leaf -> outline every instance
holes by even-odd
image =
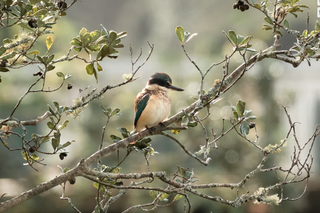
[[[57,118],[58,118],[58,117],[54,111],[51,107],[52,106],[48,105],[49,110],[51,114]],[[49,128],[50,128],[50,127],[49,126]]]
[[[32,15],[36,16],[40,16],[45,15],[49,12],[48,11],[47,9],[42,9],[37,11]]]
[[[26,54],[28,55],[39,55],[41,53],[37,50],[35,50],[33,51]]]
[[[126,128],[121,127],[117,127],[117,128],[121,133],[124,138],[125,138],[129,137],[130,133]]]
[[[239,99],[236,105],[236,109],[237,109],[238,116],[241,116],[239,117],[243,116],[243,115],[245,108],[246,103],[240,100]]]
[[[178,38],[181,43],[182,44],[183,44],[184,38],[184,28],[180,26],[178,26],[177,28],[176,26],[175,32]]]
[[[171,194],[163,193],[162,194],[159,199],[161,201],[167,201],[167,199],[170,195]]]
[[[66,148],[67,146],[71,145],[71,142],[67,141],[69,142],[64,143],[60,148],[59,146],[59,150],[62,149]]]
[[[1,57],[0,56],[0,60],[9,59],[13,58],[17,53],[16,52],[12,52],[7,54],[6,54]]]
[[[179,166],[177,166],[178,168],[178,172],[182,175],[180,176],[185,177],[186,174],[186,170],[183,168]]]
[[[112,111],[111,116],[117,115],[121,110],[118,108],[116,108],[116,109]]]
[[[84,46],[87,46],[90,42],[91,44],[91,38],[90,33],[85,33],[85,34],[82,38],[81,40]]]
[[[236,120],[238,120],[238,113],[235,111],[233,111],[233,115]]]
[[[47,125],[49,128],[54,130],[55,129],[55,125],[51,122],[49,121],[48,123],[47,121]]]
[[[6,52],[6,48],[2,46],[0,48],[0,56],[4,54]]]
[[[229,38],[230,38],[235,45],[239,44],[238,43],[238,39],[237,36],[235,32],[231,30],[229,30],[228,33]]]
[[[98,62],[96,63],[97,65],[98,72],[103,71],[103,69]]]
[[[49,35],[46,39],[46,43],[47,49],[48,51],[50,49],[53,43],[53,38],[50,36]]]
[[[240,127],[240,132],[243,136],[244,137],[246,138],[246,135],[248,135],[250,130],[250,127],[248,122],[247,121],[243,121],[240,125],[239,129]]]
[[[174,201],[181,200],[179,199],[184,198],[184,196],[180,194],[178,194],[174,197]]]
[[[61,78],[65,78],[65,75],[61,72],[57,72],[56,75]]]
[[[290,28],[289,22],[285,19],[284,21],[284,25],[286,28]]]
[[[51,142],[52,140],[52,146],[54,150],[55,151],[59,145],[59,140],[56,138],[52,138]]]
[[[60,126],[59,125],[59,130],[61,130],[67,126],[69,122],[69,120],[65,120],[63,124]]]
[[[59,111],[60,106],[58,102],[54,101],[53,102],[53,103],[57,111]]]
[[[80,40],[83,41],[83,39],[86,33],[88,33],[88,30],[86,28],[82,28],[79,33]]]
[[[157,195],[154,190],[151,190],[149,193],[152,198],[155,199],[157,198]]]
[[[271,19],[269,17],[265,17],[264,20],[268,23],[272,25],[273,25],[273,23]]]
[[[100,49],[99,45],[93,44],[86,47],[88,48],[88,49],[94,52],[96,52],[100,50]]]
[[[320,24],[318,20],[316,20],[315,25],[315,29],[316,31],[320,31]]]
[[[110,31],[109,34],[110,32],[109,37],[109,44],[111,44],[116,40],[117,36],[116,32],[114,31]]]
[[[119,141],[123,139],[119,137],[114,135],[110,135],[110,137],[114,143],[118,142]]]
[[[49,64],[53,59],[55,55],[53,54],[52,54],[47,58],[46,63],[47,64]]]
[[[78,46],[82,46],[82,42],[77,38],[73,38],[73,39],[70,43],[71,45]]]
[[[100,31],[97,30],[95,31],[90,32],[91,40],[91,42],[95,42],[100,36],[101,32],[100,34]]]
[[[8,72],[9,70],[9,69],[4,67],[0,67],[0,72]],[[0,81],[1,83],[1,78]]]
[[[98,83],[98,79],[96,69],[95,69],[93,64],[91,63],[89,64],[85,67],[85,68],[87,72],[87,74],[91,75],[95,74],[94,75]]]

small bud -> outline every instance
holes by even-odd
[[[66,156],[67,158],[67,153],[62,152],[62,153],[59,154],[59,157],[62,161]]]
[[[73,178],[69,180],[68,180],[71,185],[75,184],[76,182],[76,178],[75,177]]]
[[[8,60],[7,59],[3,59],[0,63],[0,67],[6,67],[6,63],[8,63]]]
[[[257,125],[253,122],[251,122],[250,121],[249,126],[250,129],[255,128],[255,125]]]
[[[59,1],[57,5],[60,10],[65,10],[67,7],[67,3],[63,1]]]
[[[31,146],[29,149],[30,154],[31,153],[34,153],[36,151],[36,147],[35,146]]]
[[[28,22],[28,25],[32,28],[37,28],[38,27],[37,23],[37,19],[36,18],[32,18],[34,19],[30,19]]]
[[[72,85],[68,83],[67,88],[68,90],[72,89],[73,86]]]

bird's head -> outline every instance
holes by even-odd
[[[152,75],[147,84],[147,86],[151,86],[155,85],[169,89],[177,91],[184,91],[184,89],[179,88],[172,85],[172,81],[170,77],[170,76],[165,73],[156,73]]]

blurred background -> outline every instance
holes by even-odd
[[[158,1],[130,0],[114,1],[96,0],[92,1],[84,0],[78,2],[67,11],[67,16],[59,20],[53,31],[54,43],[50,51],[58,57],[64,55],[71,46],[70,41],[77,36],[83,26],[90,31],[101,30],[101,23],[109,30],[127,31],[128,35],[123,41],[125,47],[120,50],[120,57],[116,59],[106,59],[101,65],[104,71],[98,73],[99,83],[85,72],[85,64],[81,61],[58,63],[49,80],[50,88],[55,88],[60,82],[55,73],[59,71],[73,76],[67,81],[74,86],[70,91],[65,87],[55,93],[29,94],[23,101],[15,115],[19,120],[34,119],[48,110],[47,104],[53,105],[53,100],[64,106],[72,105],[74,99],[83,96],[94,88],[100,89],[107,85],[114,85],[123,81],[122,74],[132,73],[129,45],[133,48],[134,58],[138,56],[142,48],[142,56],[136,67],[142,63],[150,51],[147,41],[155,45],[152,56],[138,73],[139,79],[122,87],[106,92],[102,98],[93,102],[86,108],[79,118],[65,117],[70,120],[68,127],[62,131],[62,141],[77,141],[67,148],[68,155],[62,162],[57,155],[42,157],[46,166],[37,165],[38,172],[27,166],[23,166],[24,161],[20,151],[12,152],[1,146],[0,153],[2,161],[0,167],[0,194],[8,193],[1,201],[17,195],[60,174],[60,170],[57,166],[73,168],[80,159],[87,157],[99,148],[103,127],[107,120],[99,105],[113,108],[121,108],[121,116],[113,117],[107,126],[104,147],[113,142],[108,135],[121,135],[116,127],[123,127],[133,131],[133,102],[136,95],[145,85],[150,76],[156,72],[166,72],[172,77],[173,85],[184,88],[184,92],[171,92],[173,115],[193,102],[200,85],[200,74],[186,58],[174,31],[177,26],[182,25],[186,31],[199,34],[185,46],[191,58],[205,71],[211,64],[223,60],[225,55],[232,53],[232,47],[221,31],[234,30],[237,34],[254,36],[251,43],[253,49],[262,50],[273,44],[272,32],[261,30],[264,16],[252,8],[244,13],[231,7],[237,1],[214,1],[166,0]],[[265,60],[260,62],[251,70],[230,90],[223,97],[224,99],[212,107],[210,116],[204,123],[208,130],[213,129],[218,135],[222,130],[222,119],[228,120],[232,115],[230,107],[241,98],[259,119],[256,120],[260,146],[278,143],[286,136],[289,126],[281,105],[286,105],[293,121],[300,122],[297,126],[297,135],[302,144],[309,138],[314,130],[316,124],[320,123],[319,75],[317,62],[313,62],[310,68],[306,63],[296,69],[279,61]],[[151,171],[164,171],[171,177],[177,170],[177,166],[193,169],[200,183],[237,183],[258,165],[264,155],[234,133],[230,133],[217,143],[218,149],[211,151],[210,156],[212,160],[209,166],[203,166],[190,157],[173,142],[163,136],[153,136],[152,147],[159,153],[151,157],[150,162]],[[275,212],[314,212],[320,190],[319,183],[319,158],[315,155],[312,175],[305,195],[297,201],[285,201],[280,206],[258,205],[249,202],[236,208],[202,199],[191,194],[192,212],[254,213]],[[35,80],[33,74],[39,69],[35,66],[1,74],[2,82],[0,86],[0,118],[7,118],[20,97]],[[59,199],[63,189],[59,186],[12,209],[7,212],[43,212],[44,207],[49,212],[75,212],[66,201]],[[74,205],[83,212],[92,212],[96,204],[95,200],[96,190],[90,181],[78,177],[75,185],[67,185],[66,196],[70,197]],[[278,181],[274,173],[257,174],[250,179],[243,189],[208,189],[200,192],[233,200],[237,197],[237,190],[242,194],[249,190],[251,194],[260,187],[266,187]],[[111,206],[110,212],[120,212],[134,205],[153,201],[148,191],[130,191]],[[201,127],[198,126],[175,136],[190,150],[195,153],[205,141]],[[142,152],[134,152],[121,166],[121,173],[148,172],[147,166]],[[272,155],[265,164],[266,168],[276,165],[288,166],[293,149],[294,141],[290,140],[287,148],[280,153]],[[307,11],[298,14],[299,18],[289,15],[288,20],[292,29],[305,30],[307,23]],[[222,77],[223,71],[222,66],[216,66],[210,72],[204,84],[207,91],[216,79]],[[305,187],[303,183],[285,187],[284,196],[292,198],[299,197]],[[316,18],[316,0],[306,0],[300,2],[309,6],[310,26],[312,31]],[[184,201],[180,200],[166,208],[159,208],[152,212],[182,212]],[[27,127],[28,134],[35,132],[44,134],[47,130],[46,121],[34,127]],[[19,28],[2,29],[0,36],[1,40],[19,33]],[[296,39],[285,33],[280,42],[283,48],[289,48]],[[113,154],[103,159],[104,165],[113,166],[117,163],[117,155]],[[230,71],[241,63],[241,56],[232,57]],[[20,141],[12,137],[7,141],[11,147],[19,147]],[[43,55],[46,50],[44,38],[37,47]],[[315,154],[320,148],[317,142],[312,153]],[[90,85],[92,86],[80,94],[78,89],[83,89]],[[125,156],[125,150],[120,150],[120,157]],[[48,143],[47,150],[52,152],[52,147]],[[129,212],[141,212],[140,208]],[[115,196],[118,191],[110,190]],[[155,180],[155,184],[165,185]],[[225,129],[230,126],[227,120]],[[248,137],[255,138],[252,132]]]

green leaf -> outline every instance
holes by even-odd
[[[154,190],[151,190],[149,193],[152,198],[155,199],[157,198],[157,195]]]
[[[58,102],[54,101],[53,102],[53,103],[57,111],[59,111],[60,106]]]
[[[114,135],[110,135],[110,137],[114,143],[118,142],[119,141],[123,139],[119,137]]]
[[[51,142],[52,140],[52,146],[54,150],[55,151],[59,145],[59,140],[56,138],[52,138]]]
[[[37,50],[35,50],[33,51],[26,54],[28,55],[39,55],[41,53]]]
[[[82,46],[82,42],[77,38],[73,38],[73,39],[70,43],[71,45],[78,46]]]
[[[304,30],[302,34],[302,37],[306,38],[308,34],[308,30]]]
[[[100,49],[99,45],[93,44],[86,47],[88,48],[88,49],[94,52],[96,52],[100,50]]]
[[[178,172],[182,175],[180,176],[185,177],[186,174],[186,170],[183,168],[179,166],[177,166],[178,168]]]
[[[53,54],[49,55],[49,56],[46,61],[46,64],[49,64],[53,59],[55,55]]]
[[[238,44],[238,40],[237,36],[235,32],[231,30],[229,30],[228,33],[229,38],[230,38],[233,43],[233,44],[237,45]]]
[[[285,19],[284,21],[284,25],[286,28],[290,28],[289,22]]]
[[[163,193],[162,194],[159,199],[161,201],[167,201],[167,199],[170,195],[171,194]]]
[[[92,75],[94,75],[98,83],[98,78],[96,70],[94,67],[95,66],[91,63],[89,64],[85,67],[85,68],[87,72],[87,74]]]
[[[86,28],[82,28],[79,33],[80,40],[83,41],[83,39],[86,33],[88,33],[88,30]]]
[[[9,69],[4,67],[0,67],[0,72],[9,72]],[[0,81],[1,83],[1,78]]]
[[[175,135],[181,132],[181,130],[171,130],[171,132]]]
[[[65,120],[63,124],[60,126],[59,125],[59,130],[61,130],[67,126],[69,122],[69,120]]]
[[[6,54],[0,57],[0,60],[9,59],[13,58],[17,53],[16,52],[13,52]]]
[[[268,23],[272,25],[273,25],[273,23],[271,19],[269,17],[265,17],[264,20]]]
[[[55,129],[55,125],[51,122],[49,121],[48,123],[47,121],[47,125],[49,128],[54,130]]]
[[[316,31],[320,31],[320,24],[318,20],[316,20],[315,25],[315,29]]]
[[[57,118],[58,118],[58,117],[54,111],[51,107],[52,106],[48,105],[49,111],[51,114]],[[49,128],[50,128],[50,127],[49,126]]]
[[[240,127],[240,132],[246,139],[246,135],[248,135],[250,130],[250,127],[248,122],[247,121],[243,121],[240,125],[239,129]]]
[[[238,113],[234,111],[233,110],[233,115],[236,120],[238,120]]]
[[[90,32],[91,40],[91,42],[95,42],[100,36],[101,32],[100,34],[100,31],[97,30],[95,31]]]
[[[50,49],[53,43],[53,38],[50,36],[49,35],[46,39],[46,43],[47,49],[48,51]]]
[[[62,149],[66,148],[67,146],[71,145],[71,142],[67,141],[69,142],[64,143],[60,148],[59,146],[59,150]]]
[[[240,100],[239,99],[236,105],[237,112],[239,117],[243,116],[243,115],[245,108],[246,103]]]
[[[124,138],[125,138],[129,137],[130,133],[126,128],[121,127],[117,127],[117,128],[121,133]]]
[[[87,46],[90,42],[91,44],[91,38],[90,33],[85,33],[85,34],[82,38],[81,40],[83,44],[83,46]]]
[[[198,123],[196,121],[192,121],[188,123],[187,126],[190,127],[196,127]]]
[[[174,201],[181,200],[179,199],[184,198],[184,196],[180,194],[178,194],[174,197]]]
[[[183,44],[184,38],[184,28],[180,26],[178,26],[177,28],[176,26],[175,32],[178,38],[181,43],[182,44]]]
[[[56,75],[61,78],[65,78],[65,75],[61,72],[57,72]]]
[[[111,116],[117,115],[121,110],[118,108],[116,108],[116,109],[112,111]]]
[[[103,71],[103,69],[98,62],[96,63],[97,65],[98,72]]]
[[[40,16],[45,15],[49,12],[48,11],[47,9],[42,9],[37,11],[32,15],[36,16]]]
[[[0,56],[4,54],[6,52],[6,48],[2,46],[0,48]]]
[[[109,38],[109,44],[111,44],[117,39],[117,35],[115,31],[110,31]]]
[[[242,40],[239,45],[239,46],[244,45],[248,43],[252,37],[253,36],[247,36],[243,39]]]

